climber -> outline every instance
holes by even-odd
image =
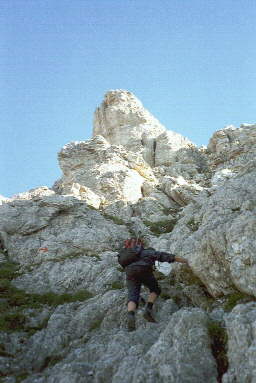
[[[148,288],[150,292],[143,316],[148,322],[156,322],[152,314],[153,305],[155,301],[160,294],[161,290],[153,273],[153,268],[155,261],[172,263],[173,262],[178,262],[188,264],[188,262],[185,258],[164,252],[157,251],[152,248],[145,249],[142,239],[136,239],[132,238],[125,241],[124,244],[124,248],[118,253],[118,261],[123,266],[126,273],[126,277],[128,292],[128,331],[132,331],[135,330],[135,313],[138,306],[140,295],[140,290],[142,284]]]

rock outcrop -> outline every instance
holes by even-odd
[[[237,381],[239,382],[254,381],[256,374],[256,367],[254,362],[256,355],[256,335],[255,331],[256,319],[256,303],[249,303],[251,304],[237,305],[227,317],[226,322],[228,337],[228,346],[229,368],[228,372],[223,376],[223,382],[226,383]]]
[[[90,140],[70,143],[64,146],[57,156],[63,175],[51,188],[43,186],[0,201],[0,312],[0,375],[3,382],[48,383],[111,382],[115,383],[166,382],[224,383],[256,381],[255,363],[256,285],[255,281],[256,249],[256,160],[256,125],[230,126],[214,133],[207,148],[198,148],[186,138],[177,133],[167,130],[146,110],[135,96],[126,90],[108,91],[102,104],[95,112],[93,136]],[[134,235],[143,236],[147,245],[185,257],[191,266],[162,264],[155,270],[162,292],[155,306],[156,324],[145,322],[142,315],[143,306],[139,306],[136,319],[137,330],[129,334],[126,329],[126,303],[125,274],[118,264],[116,256],[123,240]],[[142,289],[142,295],[146,298],[147,289]]]
[[[121,145],[130,151],[141,153],[146,162],[153,166],[157,166],[163,164],[169,164],[171,160],[171,155],[175,155],[178,150],[191,144],[189,140],[174,132],[166,131],[165,127],[145,109],[141,103],[132,93],[121,90],[115,90],[107,93],[100,107],[95,110],[93,135],[101,135],[110,143],[116,145]]]
[[[135,202],[143,195],[141,189],[143,184],[146,180],[154,182],[155,178],[151,169],[145,162],[142,157],[131,152],[126,152],[122,146],[115,146],[111,145],[101,136],[96,136],[92,139],[84,142],[73,142],[63,147],[58,156],[60,166],[63,172],[63,178],[56,183],[54,189],[62,194],[74,194],[88,201],[95,207],[120,200]]]

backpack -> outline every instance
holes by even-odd
[[[133,248],[122,248],[118,255],[118,261],[120,265],[124,268],[132,263],[133,263],[139,260],[140,254],[140,249],[139,252],[136,248],[136,250]]]

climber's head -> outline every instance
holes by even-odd
[[[139,238],[130,238],[132,239],[128,239],[124,241],[124,247],[127,248],[133,248],[137,246],[139,246],[143,247],[144,243],[143,245],[143,240]]]

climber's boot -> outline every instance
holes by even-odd
[[[127,328],[129,332],[134,331],[136,329],[135,322],[135,312],[133,311],[129,311],[127,315]]]
[[[156,321],[153,316],[152,313],[152,309],[151,309],[148,307],[146,307],[146,308],[143,315],[144,319],[145,319],[149,322],[154,323],[156,323]]]

